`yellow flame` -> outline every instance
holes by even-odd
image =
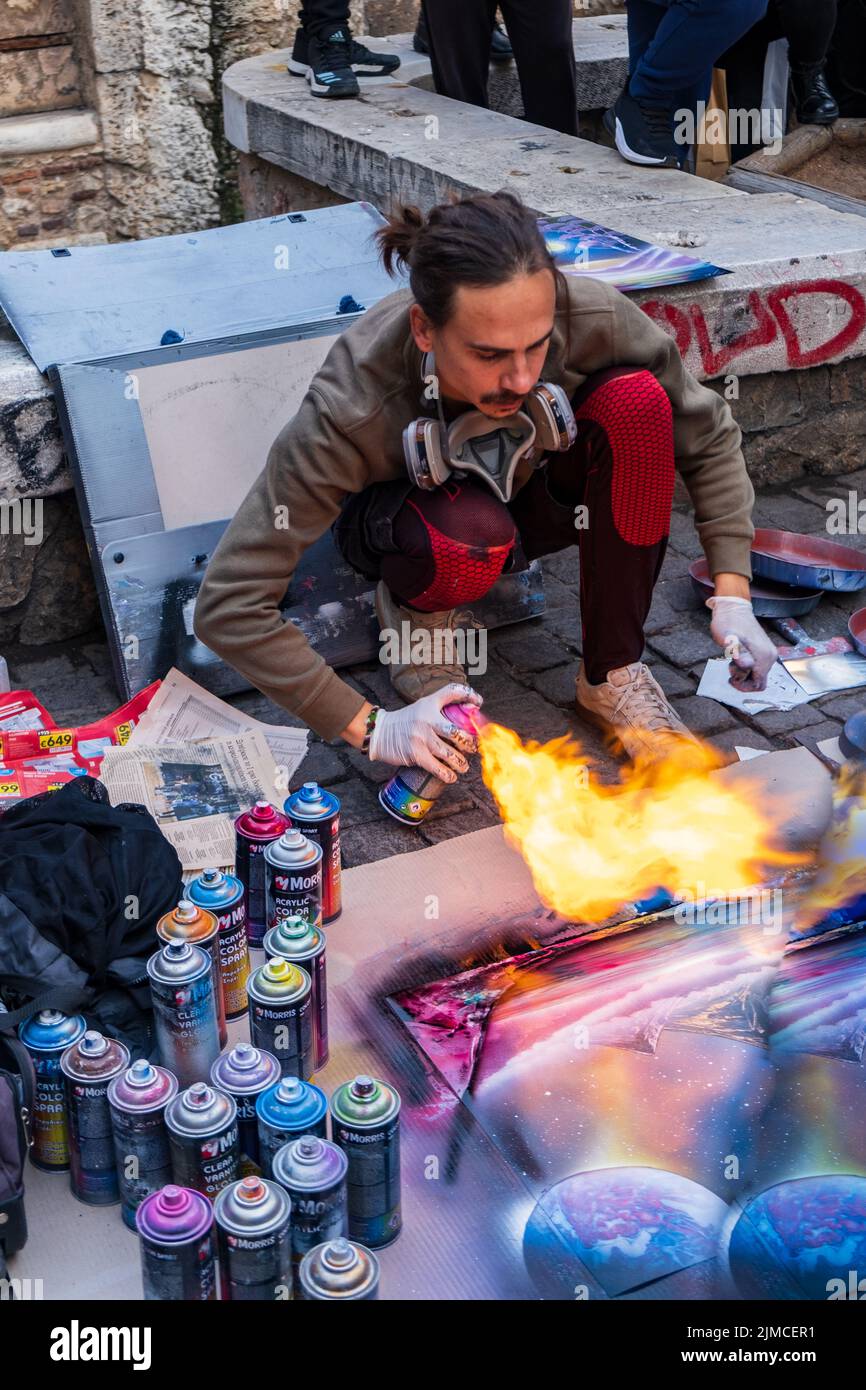
[[[773,846],[775,818],[770,804],[760,807],[753,789],[710,776],[725,760],[711,745],[686,743],[663,760],[639,759],[610,786],[599,781],[589,758],[568,735],[545,744],[523,743],[515,732],[490,722],[479,733],[484,780],[497,800],[508,838],[525,859],[542,902],[562,915],[590,922],[602,921],[623,904],[649,897],[659,887],[696,897],[733,895],[753,887],[768,866],[801,864],[807,857]]]

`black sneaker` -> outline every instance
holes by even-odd
[[[401,59],[395,54],[372,51],[364,45],[352,38],[349,30],[351,48],[350,57],[350,65],[357,74],[363,76],[379,76],[388,75],[399,68]],[[287,64],[288,70],[299,75],[306,76],[309,66],[309,39],[302,26],[296,30],[292,54]]]
[[[674,137],[673,109],[650,106],[635,100],[626,87],[613,106],[606,111],[603,118],[604,127],[614,139],[618,152],[626,160],[637,165],[679,168],[687,161],[689,145],[678,145]]]
[[[351,66],[352,39],[347,26],[336,29],[323,38],[308,36],[300,28],[296,34],[292,55],[287,64],[289,71],[306,77],[312,93],[318,96],[335,98],[358,96],[360,90],[357,78]]]

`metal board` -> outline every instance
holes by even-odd
[[[174,235],[95,246],[58,247],[39,251],[14,250],[0,254],[0,305],[40,371],[57,364],[108,359],[122,353],[153,350],[169,342],[200,343],[219,338],[255,336],[268,329],[335,318],[345,295],[366,307],[396,288],[376,258],[372,235],[384,220],[371,204],[360,202]]]

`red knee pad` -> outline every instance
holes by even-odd
[[[481,484],[450,481],[432,492],[412,491],[394,522],[394,538],[401,551],[383,563],[383,576],[393,592],[421,611],[440,611],[481,598],[499,577],[515,543],[516,531],[509,509]]]
[[[644,370],[613,376],[591,392],[575,411],[576,420],[590,420],[604,430],[609,442],[612,458],[611,500],[614,523],[619,534],[630,545],[653,545],[669,534],[675,475],[672,408],[666,392],[651,372]]]

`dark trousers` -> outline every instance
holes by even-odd
[[[526,120],[568,134],[578,134],[571,0],[499,0],[518,70]],[[421,0],[427,26],[435,90],[442,95],[481,107],[488,107],[487,90],[491,39],[498,0]]]
[[[349,0],[306,0],[299,12],[299,23],[309,36],[319,36],[338,25],[349,25]]]
[[[584,663],[589,681],[600,684],[611,670],[641,660],[644,644],[643,629],[667,545],[675,474],[672,413],[666,393],[650,372],[635,368],[614,368],[592,375],[572,399],[579,432],[571,449],[551,456],[506,506],[483,483],[469,478],[426,492],[403,480],[371,486],[348,500],[334,528],[336,544],[348,563],[369,579],[383,579],[400,603],[429,613],[479,599],[503,572],[524,568],[530,560],[578,545]]]
[[[649,105],[675,109],[694,106],[709,98],[713,68],[718,57],[763,17],[767,8],[767,0],[628,0],[627,11],[629,54],[630,92],[634,98]]]

